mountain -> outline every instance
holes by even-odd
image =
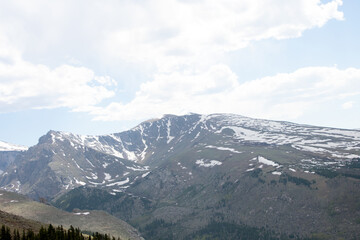
[[[135,229],[126,223],[102,211],[81,211],[79,210],[69,213],[43,203],[36,202],[16,193],[8,192],[0,190],[0,208],[2,209],[2,213],[7,217],[4,223],[9,226],[14,225],[19,227],[19,224],[23,223],[30,228],[34,230],[39,229],[40,222],[44,224],[52,224],[55,226],[63,226],[69,229],[70,225],[88,232],[97,232],[105,234],[106,233],[112,236],[119,237],[123,239],[143,239]],[[13,221],[10,221],[9,216],[12,216]],[[25,219],[33,219],[31,221]]]
[[[229,231],[252,231],[242,226],[254,227],[256,232],[264,227],[279,234],[299,236],[324,236],[328,239],[342,237],[349,239],[360,234],[360,206],[357,201],[360,197],[360,131],[304,125],[286,122],[256,119],[230,114],[215,114],[209,115],[189,114],[184,116],[166,115],[162,118],[144,122],[129,131],[100,136],[85,136],[62,132],[50,131],[39,139],[39,143],[18,155],[16,159],[1,176],[0,183],[1,188],[26,194],[35,199],[42,197],[51,200],[55,206],[71,211],[76,208],[104,210],[119,218],[128,221],[142,231],[148,239],[172,238],[176,239],[202,237],[205,230],[213,227]]]
[[[0,141],[0,151],[25,151],[29,148],[28,147],[12,144],[6,142]]]
[[[117,188],[117,191],[122,191],[122,186],[142,173],[148,170],[148,166],[143,166],[129,160],[123,159],[95,150],[84,145],[75,144],[71,139],[60,138],[67,134],[51,131],[40,139],[36,146],[31,147],[28,151],[20,153],[15,160],[2,175],[1,184],[5,190],[9,190],[28,195],[35,199],[44,198],[49,199],[68,190],[84,185],[93,186],[99,186]]]
[[[261,144],[265,146],[289,146],[294,151],[300,151],[318,156],[320,158],[328,158],[338,162],[359,157],[360,139],[360,130],[348,130],[302,125],[286,122],[271,121],[244,117],[238,115],[224,114],[201,115],[195,114],[182,116],[166,115],[162,119],[147,121],[128,131],[102,136],[84,136],[60,132],[49,132],[53,144],[60,142],[68,141],[74,148],[79,147],[87,147],[100,152],[136,162],[154,165],[161,162],[166,157],[177,148],[196,142],[201,138],[211,135],[215,138],[222,138],[222,143],[217,139],[213,142],[222,145],[236,145],[234,142],[255,144],[253,143]]]
[[[18,153],[22,151],[26,151],[28,149],[27,147],[18,145],[12,144],[6,142],[0,141],[0,174],[3,173],[9,164],[11,164],[14,160],[18,154]]]

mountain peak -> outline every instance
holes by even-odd
[[[162,118],[175,117],[179,116],[178,115],[172,114],[164,114]]]
[[[359,197],[360,131],[305,125],[288,122],[251,118],[233,114],[197,114],[191,113],[182,116],[166,115],[159,119],[148,120],[127,131],[98,136],[82,135],[50,130],[31,150],[19,155],[14,163],[0,178],[0,187],[25,194],[35,198],[41,197],[52,198],[68,192],[63,199],[67,199],[63,206],[67,205],[67,201],[81,205],[78,196],[94,196],[98,200],[101,193],[107,194],[106,201],[97,201],[107,207],[115,205],[123,207],[111,208],[121,216],[131,220],[138,219],[150,212],[148,224],[155,219],[179,219],[174,224],[184,222],[189,226],[188,218],[202,220],[206,216],[220,216],[219,213],[229,213],[235,222],[244,219],[252,223],[260,216],[266,215],[261,224],[276,227],[273,222],[280,223],[285,233],[291,223],[293,229],[299,229],[299,221],[291,221],[299,215],[299,219],[316,219],[302,222],[302,231],[309,232],[309,227],[315,226],[314,221],[329,225],[324,229],[328,230],[333,222],[342,223],[329,218],[329,209],[335,212],[335,207],[331,204],[340,202],[336,196],[351,196],[341,210],[353,205]],[[353,211],[340,210],[336,214],[336,220],[341,216],[352,224],[345,222],[342,226],[355,226],[355,218],[351,219]],[[324,191],[330,199],[323,199]],[[92,192],[97,187],[100,192]]]
[[[261,144],[282,146],[290,144],[295,150],[305,150],[312,153],[320,154],[324,157],[333,157],[337,159],[347,159],[360,156],[357,152],[351,152],[357,149],[357,145],[360,138],[360,134],[358,130],[353,130],[337,129],[298,124],[289,122],[267,120],[247,117],[239,115],[226,113],[204,114],[188,113],[190,114],[179,116],[168,113],[159,119],[150,119],[127,131],[105,135],[94,136],[88,135],[79,135],[70,133],[51,130],[44,136],[40,138],[39,143],[69,142],[72,146],[84,146],[118,157],[137,162],[143,162],[150,158],[153,159],[157,157],[152,152],[157,152],[157,148],[165,149],[171,152],[175,146],[186,138],[191,142],[197,141],[200,136],[204,136],[208,134],[215,134],[214,137],[221,137],[225,132],[233,140],[255,144]],[[333,150],[332,146],[336,146],[337,150]],[[331,134],[332,140],[328,138]]]

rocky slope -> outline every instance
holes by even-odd
[[[28,150],[19,154],[14,162],[7,169],[2,175],[0,182],[4,189],[17,192],[28,195],[35,199],[44,198],[49,199],[57,195],[79,186],[86,185],[96,187],[94,186],[112,187],[114,192],[123,190],[123,185],[140,174],[146,172],[149,167],[140,165],[134,162],[103,153],[83,145],[76,145],[71,141],[64,139],[65,140],[54,139],[54,135],[59,133],[51,131],[40,139],[39,143]]]
[[[27,147],[18,145],[12,144],[6,142],[0,141],[0,174],[4,172],[7,167],[11,164],[19,153],[28,149]]]
[[[206,115],[191,114],[183,116],[166,115],[162,118],[144,122],[134,128],[124,132],[100,136],[84,136],[68,133],[51,131],[41,138],[37,145],[20,154],[2,175],[0,181],[1,188],[27,194],[34,198],[43,197],[54,200],[55,205],[70,211],[75,208],[102,209],[139,227],[149,236],[158,238],[167,231],[173,238],[187,238],[196,232],[216,222],[220,223],[244,224],[261,228],[265,226],[282,233],[303,235],[328,233],[330,238],[342,237],[349,238],[359,235],[360,209],[356,199],[360,198],[360,131],[329,128],[249,118],[230,114],[218,114]],[[92,201],[100,196],[102,201]]]
[[[60,141],[69,141],[74,148],[84,146],[101,152],[140,163],[153,164],[161,161],[163,156],[175,151],[174,149],[186,144],[188,145],[209,134],[214,135],[219,138],[225,138],[222,143],[219,139],[217,143],[220,145],[231,145],[235,141],[241,143],[255,143],[270,146],[290,146],[292,149],[316,155],[320,158],[328,158],[338,162],[359,157],[360,155],[360,130],[348,130],[302,125],[286,122],[282,122],[248,118],[237,115],[227,114],[218,114],[206,115],[191,114],[182,116],[165,115],[163,118],[144,122],[132,129],[124,132],[101,136],[82,136],[69,133],[55,132],[50,132],[53,143]]]

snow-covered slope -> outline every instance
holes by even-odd
[[[114,193],[125,190],[137,179],[146,177],[152,170],[168,162],[177,161],[176,171],[181,171],[188,176],[192,174],[188,169],[196,168],[209,170],[219,168],[226,168],[225,160],[236,157],[238,165],[253,164],[244,166],[244,172],[250,169],[260,168],[265,162],[252,163],[250,159],[269,159],[280,173],[284,169],[290,169],[311,172],[317,167],[326,167],[335,168],[345,166],[355,158],[360,158],[360,131],[311,126],[285,122],[255,119],[232,114],[213,114],[209,115],[189,114],[183,116],[167,115],[160,119],[143,122],[137,126],[127,131],[101,136],[87,136],[55,131],[50,131],[39,139],[39,143],[20,156],[19,161],[4,172],[0,181],[0,185],[9,190],[13,190],[25,193],[33,188],[34,194],[50,196],[83,185],[110,189]],[[52,185],[47,182],[38,181],[38,176],[42,176],[53,179]],[[41,189],[48,189],[43,194]]]
[[[0,141],[0,151],[26,151],[28,148],[29,147],[17,145],[8,143],[6,142]]]
[[[136,177],[140,176],[148,171],[149,167],[130,161],[97,151],[82,145],[73,145],[73,142],[57,140],[53,141],[52,137],[54,133],[50,131],[48,134],[40,138],[39,143],[28,150],[18,155],[16,161],[11,163],[1,175],[0,182],[2,188],[9,191],[13,191],[28,195],[36,199],[40,197],[48,198],[80,186],[99,187],[108,189],[113,192],[121,192],[131,184]]]
[[[51,131],[50,133],[54,143],[57,141],[69,141],[76,148],[83,146],[108,154],[118,157],[141,163],[145,162],[158,156],[157,152],[173,152],[178,144],[187,140],[191,143],[195,142],[200,138],[207,134],[213,134],[222,137],[230,132],[231,138],[239,142],[258,143],[269,145],[282,146],[288,145],[295,150],[314,153],[319,156],[326,157],[337,160],[346,160],[360,157],[360,131],[320,127],[296,124],[295,123],[274,121],[250,118],[231,114],[218,114],[206,115],[191,114],[183,116],[168,115],[161,119],[143,122],[136,127],[128,131],[108,135],[98,136],[85,136],[68,133]],[[226,147],[226,144],[217,147]]]
[[[177,229],[182,230],[194,225],[193,218],[203,223],[204,219],[225,219],[224,221],[249,223],[253,226],[271,226],[284,232],[289,230],[307,233],[350,228],[349,232],[358,234],[359,230],[356,224],[360,214],[355,215],[360,192],[360,131],[304,125],[286,122],[255,119],[232,114],[213,114],[209,115],[190,114],[182,116],[167,115],[159,119],[147,121],[127,131],[101,136],[87,136],[55,131],[50,131],[39,139],[39,143],[24,152],[20,152],[14,161],[0,177],[0,188],[22,193],[34,198],[61,199],[60,205],[75,204],[77,209],[84,207],[90,198],[94,203],[103,193],[107,197],[97,203],[104,209],[109,210],[121,217],[150,224],[155,220],[168,219],[171,225],[185,223]]]
[[[312,152],[336,159],[350,159],[360,157],[360,130],[351,130],[330,128],[296,124],[294,123],[273,121],[258,119],[253,119],[230,114],[226,115],[221,114],[217,115],[216,114],[207,116],[208,119],[214,121],[220,129],[216,131],[219,133],[226,128],[233,130],[235,138],[244,141],[263,143],[271,145],[290,145],[294,148],[303,151]]]
[[[166,151],[174,145],[186,135],[194,135],[196,129],[197,133],[202,129],[197,125],[202,116],[195,114],[178,117],[173,115],[167,115],[161,119],[144,122],[133,128],[124,132],[98,136],[84,135],[78,135],[70,133],[54,131],[51,131],[47,134],[50,135],[54,145],[58,141],[62,142],[67,141],[75,148],[86,147],[93,149],[100,152],[140,163],[144,163],[148,159],[153,157],[161,149],[166,150]]]
[[[28,148],[24,146],[14,145],[16,144],[11,144],[6,142],[0,141],[0,175],[5,171],[9,164],[11,164],[15,159],[17,155],[27,150]]]

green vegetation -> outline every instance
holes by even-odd
[[[359,162],[355,162],[357,163],[347,165],[347,168],[350,169],[349,171],[344,171],[347,169],[342,169],[338,171],[334,170],[327,169],[323,168],[319,168],[315,170],[317,174],[323,176],[327,178],[334,178],[340,176],[349,177],[357,179],[360,179],[360,174],[357,172],[351,172],[351,169],[359,168],[358,167],[358,163],[360,166],[360,163]]]
[[[347,168],[360,168],[360,158],[356,158],[358,159],[353,159],[348,165],[347,163]]]
[[[0,210],[0,226],[5,225],[9,227],[11,232],[15,229],[18,229],[19,231],[31,229],[37,233],[43,224],[39,222],[21,217],[16,215],[5,212]]]
[[[167,223],[163,220],[154,220],[154,221],[144,227],[141,231],[142,232],[145,239],[157,239],[162,240],[174,239],[175,237],[173,234],[172,230],[171,232],[171,227],[174,225],[171,223]]]
[[[221,133],[229,136],[233,136],[235,133],[235,131],[229,128],[224,128],[221,132]]]
[[[122,194],[119,193],[118,196],[114,196],[106,191],[99,189],[89,189],[84,187],[80,187],[72,190],[67,194],[64,195],[52,203],[57,207],[67,211],[71,211],[76,208],[80,209],[84,209],[93,210],[97,209],[99,205],[109,202],[117,200]]]
[[[204,188],[204,186],[200,184],[198,185],[192,185],[183,190],[177,197],[177,201],[185,201],[186,199],[193,198],[201,192]]]
[[[308,187],[312,184],[309,180],[302,178],[292,176],[288,174],[284,174],[280,176],[279,182],[285,184],[287,184],[287,182],[291,182],[296,184],[297,185],[303,185]]]
[[[163,220],[156,220],[145,226],[145,227],[141,230],[145,239],[162,239],[166,240],[173,239],[182,239],[209,240],[230,240],[237,239],[256,240],[260,239],[265,240],[274,240],[297,239],[301,239],[294,235],[288,236],[270,231],[264,228],[251,227],[246,225],[225,222],[221,222],[213,221],[204,227],[192,234],[185,236],[179,236],[176,228],[176,224],[168,223]]]
[[[14,193],[3,191],[1,191],[0,207],[3,212],[0,211],[0,227],[2,224],[11,228],[11,232],[15,229],[19,229],[19,231],[31,229],[35,232],[39,232],[40,227],[46,223],[50,223],[56,226],[64,226],[64,228],[68,228],[72,225],[81,229],[90,230],[94,232],[105,233],[111,234],[112,236],[119,237],[126,239],[140,239],[139,234],[135,229],[125,222],[103,211],[92,211],[86,210],[87,214],[82,214],[82,211],[77,210],[73,213],[63,211],[48,205],[33,201],[30,200],[21,195]]]
[[[307,240],[326,240],[331,238],[332,237],[327,234],[323,233],[313,233],[310,238],[306,239]]]
[[[328,169],[322,168],[318,168],[320,169],[316,169],[316,172],[317,174],[327,178],[334,178],[340,175],[340,174],[334,171],[332,171]]]
[[[356,179],[360,179],[360,175],[359,174],[349,173],[341,173],[342,176],[347,177],[355,178]]]
[[[250,176],[256,178],[260,177],[259,176],[262,172],[263,171],[259,168],[256,169],[252,171],[250,171]]]
[[[32,230],[24,231],[20,234],[18,230],[14,230],[11,234],[10,228],[2,224],[0,235],[0,240],[115,240],[115,238],[110,236],[106,234],[100,234],[96,232],[89,236],[84,236],[79,228],[75,228],[71,226],[68,230],[63,229],[63,227],[59,226],[55,228],[50,224],[47,228],[41,227],[38,233],[34,233]],[[120,240],[120,238],[117,239]]]
[[[261,239],[265,240],[286,239],[299,239],[294,237],[292,238],[285,236],[280,235],[266,229],[253,227],[231,223],[223,222],[222,223],[213,221],[206,226],[200,230],[191,235],[188,239],[203,240],[218,240],[220,239],[225,240],[240,239],[255,240]]]

